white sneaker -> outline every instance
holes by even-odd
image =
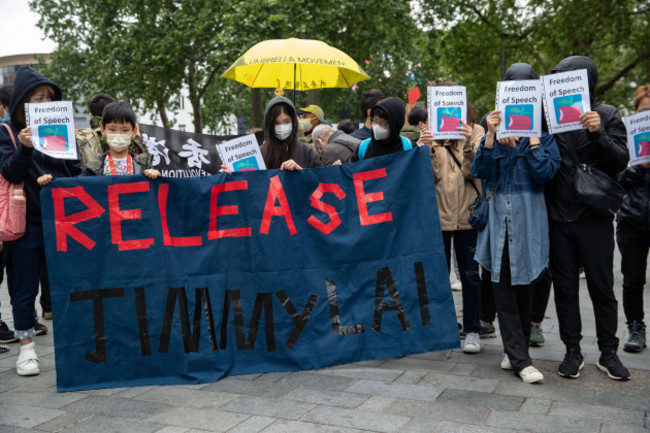
[[[512,370],[512,366],[507,354],[504,354],[504,357],[500,365],[501,369],[506,370]]]
[[[528,366],[519,372],[519,375],[523,381],[523,382],[528,383],[535,383],[543,380],[544,378],[543,374],[536,369],[536,368],[532,366]]]
[[[26,345],[21,345],[16,364],[17,374],[23,376],[36,375],[40,373],[38,359],[35,350],[35,344],[36,343],[32,342]]]
[[[462,291],[462,286],[461,282],[457,280],[451,285],[452,291]]]
[[[478,333],[468,333],[466,335],[464,344],[463,348],[463,352],[468,353],[476,353],[480,352],[481,347],[479,335]]]

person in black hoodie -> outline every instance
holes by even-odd
[[[641,352],[646,346],[646,326],[644,322],[644,307],[643,292],[646,279],[647,259],[650,248],[650,161],[635,166],[629,167],[619,175],[619,181],[626,190],[627,194],[617,215],[616,239],[621,255],[621,271],[623,275],[623,307],[626,318],[628,330],[628,339],[624,345],[624,350],[628,352]],[[634,97],[634,104],[636,113],[645,112],[650,114],[650,85],[637,87]]]
[[[4,127],[0,128],[0,172],[7,181],[16,184],[24,181],[24,192],[26,200],[26,231],[23,237],[5,244],[8,282],[14,320],[15,334],[20,341],[21,346],[16,365],[18,375],[34,375],[39,373],[38,360],[32,338],[35,334],[34,327],[34,309],[39,287],[39,277],[45,264],[45,257],[39,193],[40,189],[39,180],[49,175],[60,176],[77,176],[81,171],[79,161],[55,159],[34,150],[31,140],[31,129],[25,125],[24,103],[36,103],[62,100],[61,88],[27,65],[17,70],[11,98],[9,125],[11,133]]]
[[[287,97],[279,96],[270,100],[266,107],[264,126],[264,142],[261,148],[262,155],[267,169],[282,169],[293,170],[307,168],[321,167],[322,163],[319,156],[312,147],[297,139],[298,125],[298,119],[294,105]]]
[[[580,351],[581,325],[579,298],[579,265],[583,266],[594,311],[598,344],[601,355],[596,366],[614,380],[628,380],[630,375],[617,356],[619,341],[617,337],[617,302],[613,289],[613,255],[614,251],[613,218],[598,215],[580,201],[575,188],[576,165],[572,156],[575,151],[580,162],[598,168],[614,179],[627,165],[629,158],[626,142],[626,130],[620,115],[613,106],[599,103],[593,99],[598,76],[596,65],[589,57],[573,56],[562,60],[552,72],[573,71],[583,69],[587,70],[591,100],[591,111],[581,114],[580,120],[584,128],[555,135],[562,160],[561,166],[555,177],[546,185],[546,199],[549,216],[550,264],[561,338],[566,347],[566,354],[558,369],[558,374],[563,377],[577,378],[584,364],[584,358]]]
[[[357,148],[352,158],[352,162],[358,161],[374,157],[386,155],[410,149],[412,148],[412,144],[410,140],[400,135],[405,119],[405,104],[400,98],[390,97],[379,102],[371,110],[370,115],[372,127],[371,132],[372,136],[362,141]]]

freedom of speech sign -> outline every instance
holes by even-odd
[[[52,291],[58,391],[105,387],[209,382],[231,374],[310,369],[368,359],[398,357],[414,353],[459,347],[458,333],[439,223],[428,149],[423,148],[352,164],[292,172],[275,170],[254,171],[197,178],[148,180],[142,176],[57,179],[41,193],[44,233]]]

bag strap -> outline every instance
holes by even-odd
[[[17,148],[16,141],[15,137],[11,128],[7,123],[3,123],[9,134],[13,143],[14,147]]]
[[[450,146],[445,146],[445,147],[451,156],[461,172],[462,174],[462,169],[461,164],[455,155],[453,151],[454,150],[451,150]],[[475,182],[469,181],[468,181],[474,189],[476,191],[477,195],[481,195],[480,191],[478,189],[474,183]]]

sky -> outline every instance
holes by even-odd
[[[33,53],[50,53],[55,47],[55,43],[49,39],[43,40],[44,34],[37,26],[38,19],[38,15],[32,12],[29,7],[28,0],[0,0],[0,43],[0,57],[11,55]]]

